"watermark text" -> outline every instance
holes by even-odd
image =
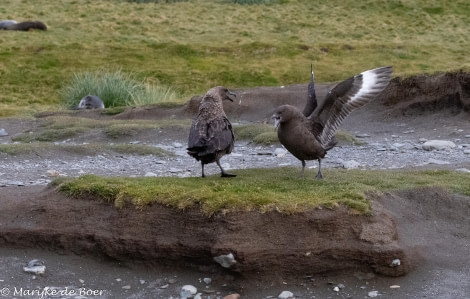
[[[33,289],[18,287],[9,288],[5,287],[0,289],[0,296],[5,297],[15,296],[18,297],[32,297],[41,299],[53,296],[83,296],[87,297],[102,296],[107,292],[104,290],[85,288],[72,288],[68,287],[62,288],[57,288],[45,287],[41,289]]]

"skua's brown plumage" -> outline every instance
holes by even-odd
[[[205,164],[216,162],[220,169],[222,177],[233,177],[237,175],[227,173],[222,167],[219,160],[226,154],[230,154],[234,146],[234,136],[232,126],[223,109],[222,100],[228,100],[233,101],[235,94],[222,86],[218,86],[210,89],[203,98],[199,107],[198,115],[194,120],[191,126],[188,141],[187,153],[199,161],[201,161],[202,173],[202,177],[205,177],[204,168]]]
[[[323,102],[317,102],[314,86],[314,74],[312,69],[312,77],[309,85],[308,100],[302,112],[294,106],[288,105],[283,105],[275,109],[272,118],[274,119],[280,143],[302,163],[302,175],[304,175],[306,160],[318,160],[319,168],[316,178],[322,178],[321,161],[329,150],[337,144],[334,136],[337,129],[345,118],[354,110],[360,108],[374,99],[384,90],[391,80],[392,67],[382,67],[369,70],[341,82],[328,92]]]

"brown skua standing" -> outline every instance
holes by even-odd
[[[321,161],[329,150],[336,145],[335,132],[342,122],[352,111],[361,107],[375,99],[387,86],[391,79],[392,67],[388,66],[365,71],[341,82],[328,92],[324,100],[319,103],[316,98],[314,84],[314,74],[312,69],[312,76],[308,88],[308,99],[303,112],[291,105],[284,105],[277,107],[272,116],[275,122],[279,140],[289,152],[302,162],[302,176],[304,171],[307,160],[318,160],[319,166],[316,178],[322,178]]]
[[[205,177],[204,168],[205,164],[216,162],[220,169],[222,177],[233,177],[237,175],[227,173],[222,167],[219,160],[226,154],[230,154],[234,146],[234,135],[231,124],[224,111],[222,101],[229,100],[233,102],[233,99],[236,95],[223,86],[218,86],[210,89],[203,98],[199,107],[198,113],[191,126],[188,141],[187,153],[199,161],[201,161],[202,173],[202,177]]]

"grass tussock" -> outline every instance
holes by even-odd
[[[87,95],[97,95],[103,102],[106,108],[110,108],[124,106],[138,106],[162,103],[163,102],[175,102],[179,95],[169,87],[139,82],[132,76],[119,71],[111,72],[101,70],[94,72],[86,72],[74,74],[73,79],[61,90],[63,106],[69,109],[76,108],[81,99]]]
[[[243,211],[264,211],[275,210],[285,213],[295,213],[314,208],[333,208],[343,205],[358,213],[366,214],[371,212],[370,202],[365,195],[370,192],[386,192],[414,188],[439,186],[453,192],[461,193],[470,196],[470,188],[468,184],[469,175],[450,171],[431,171],[409,172],[347,170],[325,170],[326,179],[320,180],[314,179],[314,174],[307,171],[305,178],[301,178],[298,168],[281,168],[277,169],[258,169],[238,170],[238,177],[231,179],[225,179],[218,176],[211,176],[204,179],[198,177],[181,179],[168,177],[152,178],[108,178],[88,175],[60,183],[59,191],[76,198],[92,198],[111,203],[120,208],[132,203],[137,209],[156,203],[179,209],[199,208],[208,215],[224,212]]]

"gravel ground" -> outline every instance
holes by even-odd
[[[110,176],[175,176],[180,177],[199,176],[201,171],[199,163],[186,154],[184,140],[176,140],[163,144],[149,144],[175,153],[170,157],[142,156],[117,154],[113,155],[104,153],[96,156],[78,156],[74,155],[62,156],[57,159],[44,159],[40,157],[30,157],[12,156],[4,154],[0,156],[0,185],[46,185],[54,177],[59,175],[75,177],[85,174],[92,174]],[[449,150],[439,150],[425,151],[422,146],[425,140],[413,140],[395,137],[378,140],[368,137],[359,138],[367,143],[363,145],[344,145],[336,147],[330,151],[322,163],[323,168],[395,169],[444,168],[469,172],[470,148],[470,138],[464,137],[453,141],[457,148]],[[300,175],[300,162],[279,145],[267,146],[259,146],[241,141],[236,144],[233,154],[224,157],[221,161],[224,168],[231,169],[236,174],[236,169],[255,168],[268,168],[286,166],[299,167]],[[217,174],[219,170],[215,163],[206,167],[208,174]],[[319,164],[315,161],[308,161],[307,168],[317,168]]]

